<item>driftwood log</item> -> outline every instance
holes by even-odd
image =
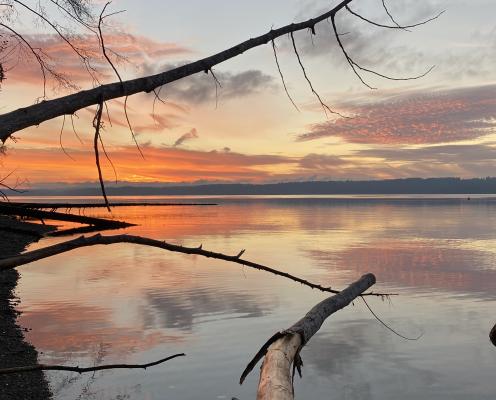
[[[332,314],[348,305],[356,298],[361,295],[376,282],[375,276],[371,274],[366,274],[338,294],[324,300],[315,306],[300,320],[284,331],[277,333],[266,342],[248,365],[240,378],[240,385],[260,360],[265,356],[261,370],[257,396],[257,400],[294,400],[293,381],[295,370],[301,374],[302,362],[300,356],[301,350],[310,339],[320,328],[325,320]]]

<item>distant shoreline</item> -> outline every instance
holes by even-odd
[[[106,190],[108,195],[113,196],[197,196],[244,195],[430,195],[457,195],[496,194],[496,177],[466,179],[456,178],[416,178],[381,180],[347,181],[315,181],[257,184],[223,183],[194,185],[188,184],[177,185],[156,183],[144,185],[120,183],[116,185],[111,183],[107,184]],[[20,196],[100,196],[100,190],[97,184],[81,184],[34,188],[26,191]]]

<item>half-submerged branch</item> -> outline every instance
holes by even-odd
[[[104,229],[116,229],[128,227],[135,225],[126,222],[114,220],[90,217],[51,211],[45,211],[32,208],[15,205],[12,203],[0,202],[0,214],[5,215],[12,215],[37,219],[42,221],[47,220],[51,220],[77,223],[89,225]]]
[[[322,301],[312,308],[304,317],[287,329],[274,335],[265,343],[245,369],[240,379],[240,385],[261,359],[265,357],[262,365],[257,395],[257,400],[294,400],[293,380],[296,369],[301,374],[302,361],[300,355],[301,350],[311,338],[320,328],[325,320],[331,315],[348,305],[376,282],[375,275],[368,273],[339,293]]]
[[[72,209],[91,208],[103,208],[107,206],[102,203],[46,203],[17,202],[9,204],[21,207],[43,210],[46,209],[52,210],[59,209],[64,209],[68,210]],[[219,203],[189,203],[167,202],[168,203],[160,202],[112,202],[111,204],[112,208],[119,207],[134,207],[138,206],[141,207],[152,206],[156,207],[179,206],[217,206]]]
[[[112,235],[104,236],[97,234],[89,237],[83,236],[54,245],[27,252],[17,256],[0,259],[0,271],[11,269],[39,260],[49,257],[67,252],[79,248],[97,245],[107,245],[121,243],[130,243],[140,245],[149,246],[183,254],[195,255],[222,260],[235,263],[284,277],[314,289],[337,294],[341,291],[322,286],[282,271],[260,264],[246,260],[241,258],[244,250],[235,255],[228,255],[203,249],[201,245],[198,247],[189,247],[173,244],[163,241],[139,236],[122,234],[123,235]],[[392,294],[378,293],[374,293],[370,292],[363,295],[389,296]]]
[[[81,374],[83,373],[114,369],[144,369],[161,364],[172,359],[187,355],[183,353],[179,353],[156,361],[144,364],[110,364],[91,367],[83,367],[75,366],[77,367],[68,366],[39,364],[39,365],[15,367],[0,369],[0,375],[38,371],[63,371],[76,372]]]

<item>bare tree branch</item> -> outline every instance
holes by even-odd
[[[401,25],[399,24],[398,23],[390,12],[385,2],[385,0],[382,0],[382,4],[384,9],[386,13],[389,17],[392,22],[399,28],[401,28]]]
[[[102,30],[102,24],[104,16],[104,13],[106,9],[110,4],[110,2],[107,2],[104,6],[100,14],[97,27],[98,31],[98,35],[99,41],[103,55],[104,57],[115,73],[119,81],[122,82],[122,79],[117,69],[113,63],[108,56],[107,53]]]
[[[132,136],[132,138],[142,158],[145,159],[144,155],[137,141],[136,136],[133,129],[128,115],[127,106],[128,96],[126,96],[124,102],[124,112],[127,123],[128,126]]]
[[[276,46],[274,40],[272,40],[272,46],[275,60],[280,77],[286,94],[289,99],[297,111],[300,112],[299,108],[297,106],[289,93],[282,71],[280,67],[279,61],[278,59]]]
[[[103,139],[102,138],[101,131],[99,135],[99,140],[102,147],[102,149],[106,158],[110,165],[113,170],[115,181],[116,184],[118,180],[118,178],[117,171],[114,165],[114,164],[106,150]]]
[[[428,23],[440,17],[445,11],[446,10],[444,10],[440,12],[436,15],[428,19],[421,22],[410,25],[399,25],[395,23],[395,26],[382,24],[373,21],[355,12],[348,7],[350,6],[345,6],[346,10],[351,13],[351,14],[368,23],[375,26],[383,28],[394,29],[404,29],[417,27]]]
[[[74,115],[78,116],[75,114],[70,114],[72,127],[74,134],[81,144],[83,145],[84,143],[81,138],[78,134],[75,127],[74,120]]]
[[[75,160],[65,149],[62,142],[62,138],[64,130],[65,125],[65,121],[66,117],[67,116],[63,115],[63,119],[62,124],[60,131],[59,138],[59,143],[61,148],[65,155],[73,161],[75,161]]]
[[[355,61],[347,52],[342,42],[341,38],[336,26],[335,17],[333,16],[329,19],[331,19],[332,26],[336,40],[343,54],[349,65],[354,73],[363,84],[370,89],[378,89],[374,87],[367,83],[358,71],[359,70],[364,71],[388,80],[397,81],[403,81],[416,80],[421,78],[425,76],[433,70],[436,66],[432,66],[423,73],[419,75],[411,77],[392,77],[362,66]]]
[[[141,92],[150,92],[163,85],[200,72],[209,70],[216,65],[241,54],[251,49],[268,43],[277,38],[287,34],[307,29],[311,29],[317,24],[333,16],[353,0],[344,0],[328,11],[318,16],[299,23],[293,23],[271,31],[262,35],[245,41],[228,49],[206,58],[157,74],[119,82],[115,82],[33,105],[0,115],[0,140],[4,142],[15,132],[30,126],[36,125],[64,114],[72,114],[76,111],[89,106],[99,104],[101,99],[106,100],[132,95]]]
[[[325,104],[320,96],[316,91],[313,86],[311,81],[308,76],[305,68],[302,62],[296,46],[293,32],[291,32],[290,35],[294,51],[304,76],[304,77],[308,84],[312,92],[318,100],[320,104],[323,109],[326,116],[328,116],[326,112],[330,112],[331,114],[335,114],[343,118],[347,118],[345,116],[333,110],[326,104]]]
[[[14,2],[25,8],[27,10],[38,17],[43,21],[49,25],[57,34],[76,54],[81,60],[86,69],[92,78],[96,79],[94,75],[94,70],[91,66],[89,62],[88,57],[81,49],[77,48],[65,34],[60,30],[58,26],[51,21],[44,15],[29,6],[21,1],[17,0],[11,0]]]
[[[108,211],[111,212],[109,202],[106,194],[105,187],[100,164],[98,145],[100,137],[100,130],[102,125],[101,120],[103,108],[103,100],[101,100],[97,107],[97,110],[93,122],[93,126],[95,130],[94,139],[94,148],[95,160],[97,168],[100,185],[103,198]]]

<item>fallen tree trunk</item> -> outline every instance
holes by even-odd
[[[77,223],[89,225],[104,229],[116,229],[133,226],[135,225],[126,222],[78,215],[49,211],[44,211],[36,209],[13,205],[12,204],[2,203],[0,206],[0,214],[5,215],[10,215],[38,219],[42,221],[47,220],[51,220]]]
[[[240,378],[241,385],[246,377],[260,360],[265,356],[261,370],[257,396],[257,400],[294,400],[293,381],[295,370],[301,374],[302,361],[299,354],[301,350],[314,334],[319,330],[326,318],[348,305],[376,282],[375,276],[371,274],[366,274],[338,294],[326,299],[315,306],[300,320],[286,330],[275,334],[266,342],[248,365]]]

